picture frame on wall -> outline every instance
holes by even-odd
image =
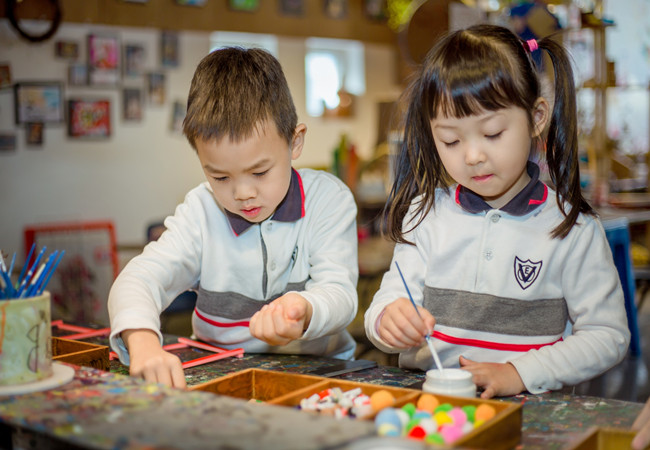
[[[374,21],[380,21],[378,22],[386,21],[388,17],[388,4],[387,0],[364,0],[364,13],[366,17]]]
[[[348,14],[348,0],[324,0],[324,12],[326,16],[331,19],[345,19]]]
[[[106,85],[113,86],[118,84],[120,80],[120,47],[118,37],[110,35],[100,35],[92,34],[88,36],[88,77],[90,85]]]
[[[279,4],[280,8],[280,13],[283,15],[302,17],[304,14],[305,9],[304,0],[280,0]]]
[[[26,131],[26,144],[30,146],[42,146],[43,144],[44,124],[41,122],[31,122],[27,124]]]
[[[88,74],[87,65],[79,63],[77,64],[71,64],[68,69],[68,84],[71,86],[86,86],[88,83]]]
[[[14,84],[15,122],[18,125],[32,122],[53,123],[62,123],[64,119],[63,90],[62,83],[53,81],[51,82],[22,82]]]
[[[123,88],[123,120],[127,122],[138,122],[142,120],[143,112],[142,90],[139,88]]]
[[[166,96],[165,87],[165,74],[162,72],[149,72],[146,77],[148,99],[150,104],[157,106],[163,105],[165,101]]]
[[[256,11],[258,9],[260,1],[258,0],[228,0],[230,9],[237,11],[252,12]]]
[[[180,101],[174,101],[172,108],[172,115],[170,129],[173,132],[182,134],[183,130],[183,122],[185,118],[186,114],[186,106],[184,102]]]
[[[169,68],[177,67],[179,64],[179,47],[178,34],[170,31],[163,31],[160,36],[161,54],[161,63],[162,67]]]
[[[137,44],[124,44],[124,77],[135,77],[143,75],[144,71],[145,55],[145,50],[143,45]]]
[[[78,98],[68,100],[68,136],[73,138],[107,139],[111,134],[111,130],[110,99],[98,99]]]
[[[11,86],[12,82],[11,71],[10,65],[7,63],[0,63],[0,89],[2,88]]]
[[[58,58],[71,59],[77,59],[79,55],[79,46],[77,42],[73,41],[57,41],[55,44],[55,53]]]

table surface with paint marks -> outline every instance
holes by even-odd
[[[260,448],[260,437],[265,436],[263,448],[332,448],[354,441],[356,448],[364,448],[363,443],[367,441],[372,449],[374,429],[371,423],[363,421],[339,420],[305,414],[291,408],[261,405],[199,391],[192,392],[169,388],[129,377],[127,368],[113,359],[110,373],[88,368],[77,368],[73,382],[47,391],[0,398],[0,435],[3,427],[22,431],[14,434],[14,441],[26,432],[32,443],[37,438],[79,447],[106,448],[215,448],[216,441],[224,448]],[[592,426],[629,428],[643,405],[639,403],[556,392],[537,395],[524,394],[498,400],[523,404],[522,449],[565,449],[579,438]],[[319,357],[288,355],[245,354],[240,358],[229,358],[185,370],[188,386],[194,385],[249,368],[257,368],[296,373],[308,373],[320,368],[336,365],[339,361]],[[424,373],[385,366],[378,366],[333,377],[339,379],[402,387],[417,387],[424,380]],[[206,356],[209,352],[194,347],[173,351],[184,361]],[[87,342],[106,343],[104,338],[91,338]],[[165,343],[175,343],[175,336],[165,336]]]

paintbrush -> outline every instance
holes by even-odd
[[[431,335],[430,334],[425,337],[429,349],[433,357],[435,363],[438,369],[442,373],[443,371],[443,367],[433,343],[431,339]],[[408,295],[410,301],[419,317],[422,318],[422,317],[413,299],[407,284],[397,261],[395,263],[403,283]]]

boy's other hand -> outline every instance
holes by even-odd
[[[129,351],[130,359],[130,375],[142,378],[148,381],[164,384],[172,387],[183,388],[187,387],[181,361],[177,356],[167,352],[162,348],[157,334],[151,330],[145,329],[136,329],[134,330],[126,330],[121,333],[123,339]]]
[[[642,449],[647,448],[650,443],[650,399],[648,399],[645,404],[641,412],[635,420],[632,426],[632,430],[638,431],[632,442],[631,448],[636,449]]]
[[[418,345],[422,345],[425,340],[425,336],[429,335],[432,331],[435,325],[435,319],[425,308],[417,307],[421,317],[418,314],[409,299],[404,298],[400,298],[385,307],[381,317],[378,329],[381,339],[389,345],[396,348],[405,349]]]
[[[511,363],[481,363],[470,360],[461,356],[459,360],[461,368],[470,372],[473,374],[473,382],[479,387],[484,389],[480,397],[484,399],[488,399],[497,396],[507,396],[519,394],[526,389],[516,369]]]
[[[303,297],[296,293],[287,293],[267,305],[264,305],[258,312],[254,314],[250,321],[249,328],[252,336],[274,346],[285,345],[294,340],[300,338],[308,327],[311,320],[312,310],[311,304]]]

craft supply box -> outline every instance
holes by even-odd
[[[272,371],[259,369],[249,369],[228,375],[188,388],[192,390],[198,390],[248,400],[255,400],[284,407],[297,407],[302,399],[329,388],[337,387],[344,391],[360,387],[364,394],[369,395],[379,390],[387,390],[395,397],[395,406],[400,407],[410,402],[415,403],[423,392],[418,390],[320,377],[316,376]],[[522,414],[521,405],[511,402],[473,398],[447,396],[435,394],[441,403],[449,403],[454,406],[489,404],[495,409],[496,413],[494,417],[455,442],[453,447],[462,447],[496,449],[508,449],[516,447],[521,440]],[[362,419],[352,419],[346,418],[340,420],[372,420],[375,414]],[[304,412],[308,414],[318,414],[311,412]]]
[[[109,348],[106,346],[62,338],[52,337],[52,360],[62,362],[104,370],[109,370]]]

